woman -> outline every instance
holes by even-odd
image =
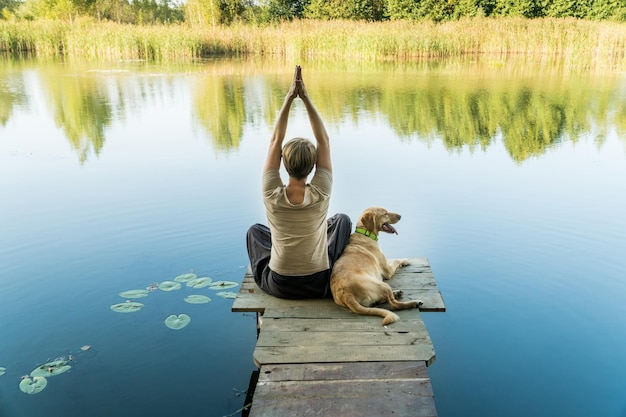
[[[247,234],[247,248],[255,281],[263,291],[280,298],[300,299],[330,297],[329,283],[332,265],[339,257],[348,242],[352,226],[349,217],[344,214],[338,214],[327,220],[327,216],[332,185],[332,170],[329,139],[322,120],[309,97],[302,79],[300,66],[296,66],[294,78],[278,117],[271,140],[263,173],[262,186],[269,227],[259,224],[252,225]],[[298,97],[303,100],[318,147],[307,139],[295,138],[289,141],[283,146],[291,104]],[[279,172],[281,159],[289,176],[288,183],[283,185]],[[306,179],[314,167],[315,172],[309,184]]]

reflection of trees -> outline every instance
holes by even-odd
[[[383,117],[400,138],[409,140],[440,141],[449,149],[474,148],[485,149],[500,138],[512,158],[518,162],[543,154],[549,148],[565,140],[576,141],[582,134],[594,134],[599,143],[613,125],[619,132],[624,132],[626,125],[626,104],[619,100],[620,94],[614,77],[576,77],[572,75],[532,73],[528,75],[522,71],[509,75],[505,69],[461,66],[451,70],[444,65],[433,63],[418,67],[391,65],[358,69],[352,72],[343,68],[336,72],[327,72],[323,66],[304,80],[327,124],[331,125],[349,118],[354,122],[379,115]],[[269,95],[283,98],[288,81],[268,83]],[[282,102],[277,103],[269,114],[274,115]]]
[[[194,112],[196,120],[211,134],[217,149],[228,150],[232,148],[238,148],[243,132],[243,128],[246,121],[246,112],[244,98],[243,80],[239,77],[214,76],[202,80],[199,86],[194,89]]]
[[[10,59],[4,59],[0,58],[0,126],[5,126],[9,120],[16,106],[24,105],[28,102],[24,89],[24,82],[19,69],[14,67]]]
[[[350,119],[354,124],[380,117],[404,140],[442,141],[448,149],[484,149],[500,138],[512,158],[519,162],[541,154],[554,145],[567,140],[576,141],[581,135],[590,134],[600,143],[614,128],[619,136],[626,138],[626,106],[625,93],[616,76],[577,76],[552,70],[545,74],[518,68],[450,66],[441,63],[430,62],[415,64],[379,64],[357,66],[338,63],[305,64],[304,77],[310,94],[329,128]],[[270,131],[290,82],[289,65],[279,62],[258,62],[218,60],[202,66],[202,73],[192,86],[194,119],[207,131],[217,150],[226,151],[238,148],[246,126],[261,124]],[[122,117],[126,110],[141,111],[150,100],[157,100],[171,92],[159,77],[106,77],[83,70],[66,72],[42,66],[44,85],[53,107],[54,118],[84,162],[90,152],[99,153],[103,147],[106,130],[115,117]],[[6,64],[0,64],[0,126],[7,123],[15,106],[28,101],[19,75]]]
[[[572,79],[557,82],[543,78],[502,80],[492,79],[476,80],[461,78],[439,80],[428,78],[428,82],[417,85],[412,89],[397,90],[385,85],[380,110],[400,137],[416,136],[421,139],[432,140],[433,136],[439,137],[448,149],[456,149],[464,146],[485,148],[500,135],[508,152],[515,161],[519,162],[544,153],[547,149],[564,140],[575,140],[582,134],[592,133],[602,138],[613,125],[623,132],[623,121],[626,117],[625,106],[619,102],[619,92],[615,92],[614,81]]]
[[[62,127],[73,148],[78,151],[80,160],[84,162],[91,150],[98,155],[104,145],[105,137],[105,129],[111,122],[113,113],[105,84],[95,77],[87,75],[60,75],[56,73],[44,73],[48,95],[54,112],[54,119],[58,127]]]
[[[533,156],[542,154],[546,149],[562,139],[565,125],[565,117],[563,106],[558,97],[552,96],[545,96],[538,92],[526,88],[522,88],[510,95],[502,95],[500,109],[503,113],[498,117],[505,145],[513,159],[519,162]]]
[[[107,130],[112,124],[124,118],[127,111],[139,112],[152,101],[158,101],[170,91],[159,92],[163,87],[161,77],[129,77],[125,70],[112,70],[92,71],[80,66],[59,70],[58,66],[52,66],[40,71],[55,122],[64,132],[72,147],[77,151],[81,163],[86,161],[90,153],[99,154],[104,146]]]

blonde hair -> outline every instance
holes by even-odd
[[[283,155],[283,163],[289,176],[299,179],[306,178],[312,171],[317,159],[317,150],[314,144],[309,140],[302,138],[294,138],[285,144],[282,151]]]

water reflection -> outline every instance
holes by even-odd
[[[241,76],[218,76],[200,80],[194,91],[194,103],[193,108],[195,120],[208,132],[213,139],[216,148],[220,150],[229,150],[238,147],[243,134],[243,129],[246,122],[246,111],[245,100],[246,94]]]
[[[400,138],[405,140],[442,141],[449,150],[465,147],[484,149],[501,138],[511,158],[518,162],[540,155],[561,141],[575,141],[582,135],[592,135],[600,143],[614,128],[619,136],[626,137],[626,93],[618,74],[575,74],[561,70],[556,66],[548,68],[534,64],[475,62],[462,65],[448,63],[403,65],[385,64],[337,68],[337,64],[317,63],[306,66],[306,79],[327,122],[332,125],[350,119],[356,123],[373,115],[381,116]],[[172,97],[154,98],[152,91],[172,91],[175,78],[189,81],[193,119],[220,152],[238,148],[247,124],[271,125],[283,99],[291,64],[244,61],[211,61],[183,67],[163,68],[141,63],[118,63],[104,68],[85,65],[35,62],[18,62],[7,59],[0,63],[0,122],[3,127],[10,121],[18,107],[28,112],[33,97],[41,93],[24,81],[26,71],[34,68],[50,114],[83,163],[92,154],[98,155],[104,147],[108,131],[114,122],[123,123],[130,107],[143,108],[146,103],[159,99],[173,106],[182,106]],[[166,83],[168,88],[155,88],[156,83]]]
[[[115,91],[109,91],[104,80],[85,74],[60,74],[46,71],[41,73],[42,81],[56,125],[64,130],[65,136],[77,153],[81,162],[85,161],[88,154],[92,152],[98,155],[104,146],[106,129],[110,126],[113,119],[112,99],[110,95],[115,94]]]
[[[19,66],[12,65],[12,61],[0,62],[0,126],[5,126],[11,117],[16,107],[26,105],[27,101],[23,80]]]

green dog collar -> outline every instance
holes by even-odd
[[[355,232],[358,233],[362,234],[376,241],[378,240],[378,237],[373,233],[365,229],[360,227],[356,227]]]

